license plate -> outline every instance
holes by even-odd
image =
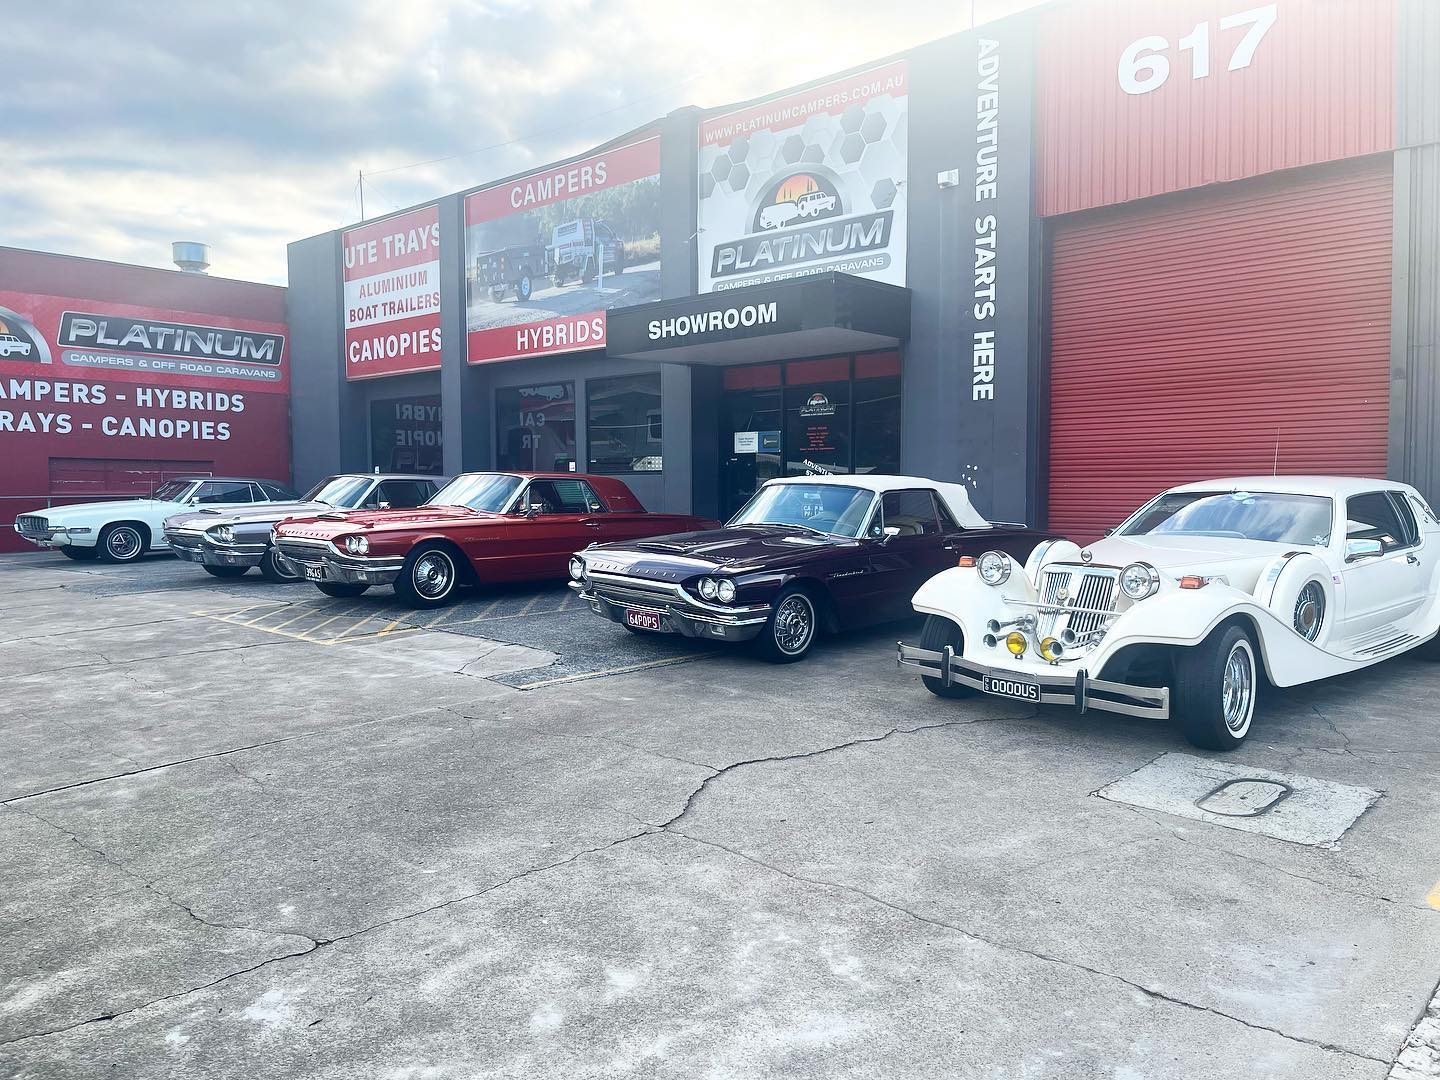
[[[305,580],[323,581],[325,577],[323,566],[302,566],[301,569]]]
[[[658,613],[628,608],[625,612],[625,623],[630,627],[652,631],[660,631],[662,627],[661,622],[661,617]]]
[[[191,561],[202,562],[203,558],[202,554],[198,551],[186,549],[180,549],[181,557]]]
[[[986,694],[1037,703],[1042,699],[1039,682],[1024,677],[984,675],[983,680],[983,690]]]

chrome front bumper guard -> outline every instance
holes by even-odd
[[[44,537],[16,530],[18,536],[42,549],[53,550],[69,546],[94,547],[97,541],[97,531],[89,529],[76,534],[85,542],[76,544],[71,541],[68,527],[58,526],[47,527]]]
[[[568,584],[598,615],[624,626],[626,610],[637,610],[657,615],[661,622],[660,632],[669,632],[692,638],[744,642],[756,637],[769,619],[772,609],[769,604],[730,609],[717,605],[704,605],[689,598],[680,586],[673,586],[673,594],[662,595],[636,592],[634,599],[598,592],[593,579],[572,581]],[[623,586],[611,585],[617,591],[623,591]]]
[[[259,565],[267,549],[267,544],[220,544],[199,533],[167,530],[164,535],[168,545],[181,561],[199,562],[205,565],[231,567],[235,566],[252,567]]]
[[[332,582],[345,584],[382,585],[393,584],[404,563],[404,557],[375,557],[347,555],[336,552],[327,544],[302,546],[281,541],[275,545],[279,558],[303,580],[313,583]],[[307,574],[306,569],[320,568],[321,577],[317,578]]]
[[[965,659],[948,646],[940,651],[923,649],[899,642],[897,660],[899,665],[921,669],[924,674],[940,679],[944,686],[960,685],[983,692],[984,676],[1010,680],[1018,678],[1037,681],[1040,688],[1040,703],[1073,706],[1083,712],[1092,709],[1151,719],[1165,720],[1170,716],[1169,687],[1146,687],[1089,678],[1084,670],[1071,674],[1051,674],[982,665]]]

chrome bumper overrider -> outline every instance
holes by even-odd
[[[570,586],[597,614],[623,626],[627,609],[656,614],[660,619],[660,632],[676,633],[686,637],[739,642],[751,640],[759,634],[771,614],[770,604],[731,607],[707,604],[692,597],[680,586],[610,575],[591,574],[583,581],[571,581]]]
[[[946,686],[957,684],[983,691],[984,677],[1033,680],[1039,684],[1041,704],[1073,705],[1083,712],[1092,709],[1154,719],[1169,719],[1169,687],[1146,687],[1089,678],[1083,670],[1072,674],[1050,674],[977,664],[954,653],[948,646],[942,651],[923,649],[900,642],[897,659],[900,665],[918,668],[930,676],[940,678]]]
[[[267,548],[266,544],[220,544],[201,533],[190,531],[166,530],[164,535],[170,547],[181,560],[216,566],[238,566],[253,567],[259,564]]]
[[[359,556],[339,553],[328,542],[281,538],[276,541],[276,551],[303,580],[369,585],[384,585],[393,583],[404,562],[404,556],[384,557]]]

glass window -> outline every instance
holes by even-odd
[[[215,481],[202,484],[196,494],[196,501],[201,504],[242,503],[252,503],[250,484],[243,482],[233,482]]]
[[[853,472],[860,473],[894,474],[900,472],[901,393],[900,360],[898,352],[889,352],[859,355],[855,359],[855,381],[853,385],[854,433]]]
[[[1273,493],[1184,491],[1166,493],[1143,508],[1117,530],[1118,535],[1204,536],[1322,547],[1328,545],[1331,531],[1332,503],[1326,497]]]
[[[574,383],[567,382],[496,390],[497,461],[502,469],[533,472],[574,471],[576,458]]]
[[[882,535],[884,528],[897,528],[900,536],[938,535],[942,531],[941,522],[936,510],[933,494],[927,490],[885,492],[881,501],[881,517]]]
[[[445,506],[464,506],[484,512],[499,513],[505,509],[523,482],[522,478],[512,475],[492,473],[471,473],[458,476],[438,492],[429,500],[430,504]]]
[[[1409,532],[1396,511],[1395,505],[1386,493],[1376,491],[1349,499],[1347,503],[1347,539],[1379,539],[1387,552],[1410,546]]]
[[[784,393],[785,469],[786,475],[803,475],[809,473],[846,473],[850,471],[849,408],[851,386],[849,382],[786,386]]]
[[[179,501],[193,484],[191,480],[171,480],[165,482],[155,489],[152,497],[159,501]]]
[[[801,482],[771,484],[764,487],[728,522],[729,526],[741,526],[749,524],[788,525],[804,530],[854,538],[858,536],[870,512],[874,497],[870,491],[845,485]]]
[[[587,385],[588,472],[600,474],[616,474],[661,471],[661,376],[655,373],[590,380]]]
[[[588,483],[578,480],[536,480],[531,483],[525,497],[526,509],[541,514],[587,514],[604,512],[607,510]]]
[[[416,396],[372,401],[370,407],[371,466],[376,471],[435,474],[441,474],[443,446],[441,398],[437,395]]]
[[[424,481],[408,480],[388,480],[380,483],[379,500],[392,508],[410,508],[418,506],[427,501],[432,493],[432,487]]]
[[[328,477],[314,487],[303,497],[305,501],[321,502],[338,508],[351,509],[358,507],[363,497],[370,489],[371,481],[368,477],[346,476]]]
[[[297,497],[292,490],[281,485],[270,482],[261,482],[260,486],[270,501],[288,501],[293,500]]]

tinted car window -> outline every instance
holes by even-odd
[[[936,535],[941,532],[941,524],[935,507],[932,493],[927,490],[885,492],[882,498],[882,508],[883,528],[898,528],[900,536]]]
[[[1410,532],[1405,527],[1396,511],[1395,505],[1385,492],[1376,492],[1353,497],[1347,501],[1347,539],[1379,539],[1387,552],[1410,546]]]
[[[381,483],[379,499],[383,502],[388,503],[391,508],[409,508],[418,506],[426,502],[432,493],[431,486],[426,482],[410,480],[389,480]]]
[[[270,501],[288,501],[295,498],[295,493],[280,485],[268,482],[261,482],[260,486]]]
[[[532,482],[526,496],[527,507],[535,509],[542,514],[583,514],[605,512],[604,506],[587,483],[577,480],[542,480]]]
[[[252,501],[249,483],[216,481],[203,483],[197,492],[196,501],[202,504],[231,503],[248,503]]]

